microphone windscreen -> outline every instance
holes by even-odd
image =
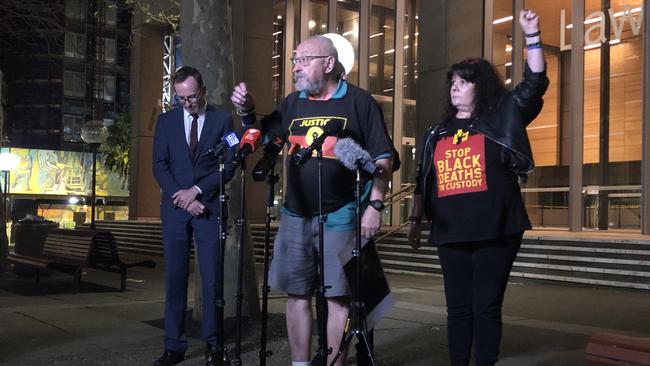
[[[334,152],[337,159],[349,170],[358,170],[358,163],[362,164],[368,161],[372,161],[371,155],[351,138],[342,138],[337,141],[334,148]]]
[[[260,143],[261,137],[261,131],[257,129],[252,128],[247,130],[246,130],[241,139],[240,145],[240,149],[248,146],[251,152],[254,152],[256,148]]]

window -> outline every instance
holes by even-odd
[[[105,48],[104,53],[105,51],[105,56],[104,61],[107,63],[115,63],[116,53],[116,40],[111,38],[104,38],[104,44]]]
[[[86,51],[86,40],[85,35],[77,33],[70,32],[66,32],[65,37],[65,46],[64,53],[66,57],[80,58],[84,58]]]
[[[337,8],[336,12],[337,20],[337,27],[336,32],[344,37],[352,44],[356,58],[352,71],[347,75],[347,80],[354,84],[359,84],[359,77],[358,68],[360,62],[369,62],[366,60],[362,61],[358,59],[359,51],[359,13],[360,5],[358,0],[353,1],[337,2]]]
[[[85,1],[79,0],[65,0],[65,13],[67,18],[82,20],[86,19],[86,5]]]
[[[115,100],[115,77],[111,76],[104,76],[104,93],[103,100],[111,102]]]
[[[327,26],[328,6],[327,1],[319,0],[311,0],[309,5],[309,9],[310,15],[308,24],[309,32],[309,36],[324,34],[328,32]]]
[[[112,1],[106,1],[105,17],[106,23],[107,24],[111,25],[115,25],[116,24],[117,16],[117,7],[116,2]]]
[[[84,74],[80,72],[70,71],[66,70],[64,73],[64,95],[67,96],[74,97],[83,98],[85,94],[85,79]]]
[[[63,115],[63,137],[64,141],[71,142],[83,142],[80,135],[82,126],[84,121],[82,116],[72,115]]]

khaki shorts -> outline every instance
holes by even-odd
[[[319,242],[318,217],[308,218],[297,217],[282,213],[280,225],[274,244],[273,258],[270,264],[269,277],[269,285],[274,290],[293,295],[312,295],[318,287],[319,280],[318,273],[318,248]],[[337,231],[324,228],[324,248],[326,297],[349,296],[350,292],[340,255],[349,259],[355,246],[355,231]]]

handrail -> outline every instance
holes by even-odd
[[[403,188],[398,191],[394,193],[393,193],[384,199],[384,203],[387,205],[392,205],[403,200],[407,196],[415,191],[415,184],[409,183],[403,187]],[[394,198],[400,195],[404,195],[403,196],[396,200]]]
[[[375,240],[375,244],[377,244],[382,240],[396,232],[400,230],[406,226],[411,222],[407,221],[398,226],[398,227],[384,234]]]
[[[384,201],[386,206],[392,206],[400,202],[405,199],[411,194],[415,191],[415,184],[410,183],[405,185],[402,189],[388,196]],[[407,220],[406,222],[402,223],[388,232],[376,239],[375,242],[376,244],[390,235],[400,230],[409,224]]]

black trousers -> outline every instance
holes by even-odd
[[[498,358],[502,327],[501,312],[504,295],[509,275],[515,258],[520,247],[523,233],[519,233],[496,240],[447,244],[438,247],[438,253],[444,276],[444,284],[447,307],[449,353],[452,366],[468,366],[470,362],[471,349],[474,344],[475,366],[493,366]]]

